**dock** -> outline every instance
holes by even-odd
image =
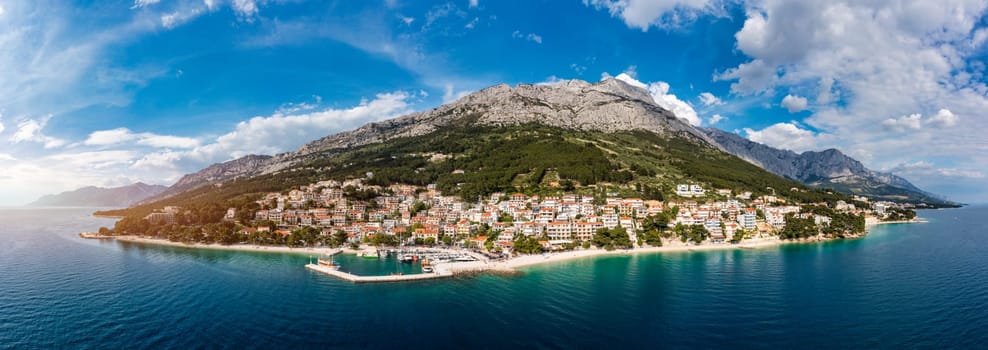
[[[410,274],[398,275],[374,276],[361,276],[339,270],[339,269],[318,264],[308,264],[304,266],[311,270],[329,275],[337,278],[355,283],[381,283],[411,281],[424,280],[451,277],[452,273],[447,270],[438,270],[433,273]]]

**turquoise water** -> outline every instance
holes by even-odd
[[[524,347],[547,348],[659,347],[668,348],[983,348],[988,340],[988,230],[988,207],[920,212],[931,223],[876,226],[867,238],[855,241],[794,245],[765,249],[604,257],[538,266],[512,276],[485,275],[403,284],[353,285],[302,268],[310,257],[301,255],[197,250],[78,239],[76,233],[109,224],[108,220],[89,217],[87,209],[0,210],[0,318],[0,348],[487,348]]]

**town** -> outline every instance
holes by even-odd
[[[678,184],[673,199],[664,201],[617,197],[615,193],[598,196],[569,193],[545,196],[516,193],[494,193],[471,203],[440,193],[435,185],[421,186],[394,184],[386,187],[365,185],[361,178],[342,181],[327,180],[296,188],[284,193],[269,193],[246,208],[229,208],[222,220],[229,225],[233,222],[237,236],[232,243],[272,244],[263,237],[280,237],[288,246],[347,245],[357,248],[361,243],[376,246],[418,245],[470,248],[495,256],[589,248],[593,245],[607,249],[657,246],[678,240],[685,244],[736,244],[748,239],[778,235],[786,230],[787,222],[799,220],[821,228],[830,226],[833,218],[810,208],[826,208],[826,212],[867,218],[871,221],[899,219],[898,214],[905,211],[904,206],[887,202],[869,203],[867,198],[857,197],[851,202],[821,203],[800,206],[773,195],[752,196],[751,192],[735,193],[727,189],[707,189],[697,184]],[[166,207],[144,217],[152,225],[175,224],[184,211],[180,207]],[[827,230],[815,231],[801,236],[784,236],[784,238],[805,238]],[[601,232],[606,236],[620,236],[603,242]]]

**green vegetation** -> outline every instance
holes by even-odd
[[[618,226],[613,229],[601,228],[593,235],[592,241],[593,245],[607,250],[622,249],[627,249],[632,248],[633,244],[625,228]]]
[[[668,224],[675,218],[673,213],[678,212],[678,208],[674,208],[671,210],[665,211],[659,214],[646,217],[642,222],[642,226],[639,232],[639,237],[647,244],[654,247],[658,247],[662,246],[662,238],[668,238],[672,236],[669,231]]]
[[[787,214],[786,219],[786,227],[778,233],[781,239],[794,239],[805,238],[818,235],[819,233],[819,229],[815,223],[813,218],[808,218],[804,219],[792,214]]]
[[[515,252],[527,254],[538,254],[543,252],[543,247],[539,242],[538,238],[524,235],[516,235],[514,239],[514,244],[513,249]]]
[[[699,244],[710,237],[710,232],[702,225],[689,225],[677,224],[673,229],[675,235],[679,237],[682,242],[692,242],[696,244]]]
[[[886,215],[883,221],[906,221],[914,219],[916,216],[915,210],[894,208],[890,208],[886,210]]]

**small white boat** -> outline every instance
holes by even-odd
[[[432,273],[434,272],[434,268],[431,266],[427,265],[422,267],[422,272],[425,273]]]

